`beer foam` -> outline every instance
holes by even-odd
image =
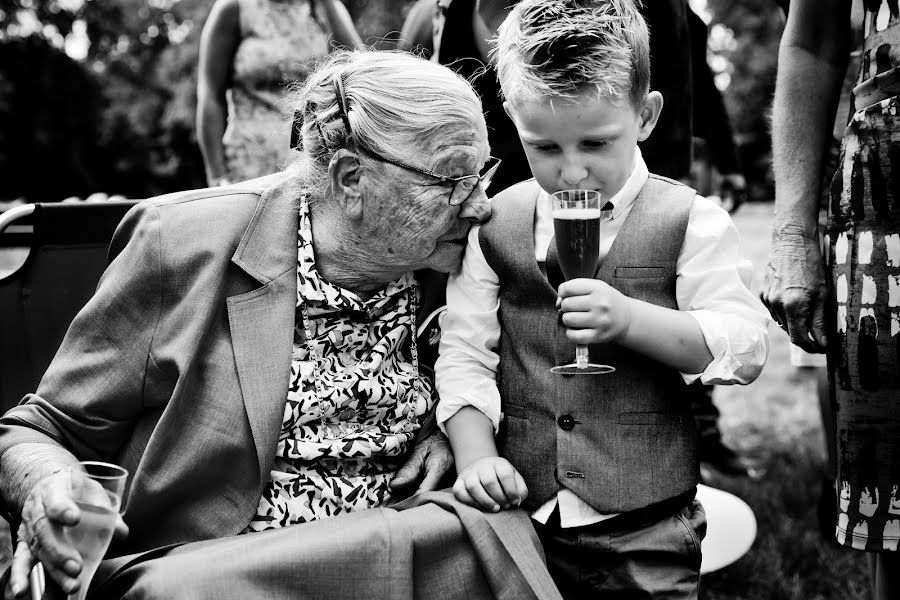
[[[583,220],[600,219],[602,215],[602,211],[600,209],[588,208],[575,208],[576,209],[553,210],[552,215],[553,219],[560,220]]]

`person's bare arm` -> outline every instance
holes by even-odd
[[[605,282],[593,279],[574,279],[560,285],[557,307],[563,312],[562,322],[568,329],[566,335],[571,342],[583,345],[614,342],[684,373],[702,373],[713,359],[698,322],[688,313],[658,306],[626,296]]]
[[[212,8],[201,35],[197,95],[196,131],[203,158],[207,180],[210,185],[215,185],[219,180],[227,175],[222,138],[225,130],[227,113],[225,95],[226,89],[231,76],[234,54],[240,40],[239,7],[237,0],[217,0]]]
[[[324,9],[326,17],[332,31],[333,39],[341,46],[351,49],[362,49],[365,45],[355,28],[348,10],[340,0],[324,0],[320,3]]]
[[[619,342],[623,346],[684,373],[702,373],[713,359],[698,322],[688,313],[656,305],[631,298],[630,308],[631,316],[630,325]]]
[[[494,439],[494,429],[490,419],[474,407],[468,406],[462,408],[452,417],[446,421],[445,428],[452,449],[458,473],[463,470],[478,459],[488,457],[497,457],[498,453]]]
[[[399,50],[416,53],[424,52],[427,58],[433,52],[432,33],[432,16],[437,0],[419,0],[410,10],[402,26],[398,46]]]
[[[493,424],[488,417],[472,406],[465,406],[458,411],[444,424],[453,452],[458,476],[453,488],[454,494],[461,502],[492,511],[518,506],[528,495],[528,489],[521,475],[505,458],[499,457],[494,438]]]
[[[493,34],[488,28],[482,17],[479,9],[480,1],[475,4],[472,17],[472,28],[476,44],[482,61],[486,64],[494,64],[496,60],[495,54],[491,53],[491,41]]]
[[[773,111],[773,157],[776,187],[775,217],[773,227],[772,247],[761,295],[776,322],[783,324],[793,343],[809,351],[823,351],[826,344],[824,324],[824,270],[817,229],[818,210],[825,159],[830,141],[841,84],[847,67],[850,37],[850,0],[794,0],[791,5],[787,23],[779,48],[778,71]]]

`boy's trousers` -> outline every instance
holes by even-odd
[[[565,599],[596,598],[606,600],[629,599],[697,600],[699,592],[701,553],[700,543],[706,533],[706,517],[702,505],[696,499],[682,509],[661,519],[629,519],[627,514],[585,527],[560,528],[558,511],[554,511],[547,524],[533,522],[544,548],[550,573]]]

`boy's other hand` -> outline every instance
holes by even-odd
[[[453,487],[454,496],[461,502],[493,512],[519,505],[528,496],[528,490],[523,479],[516,469],[503,457],[485,457],[472,462],[460,472]]]
[[[585,278],[568,281],[560,284],[557,308],[562,314],[562,322],[568,329],[566,335],[571,342],[581,345],[618,341],[624,338],[631,321],[631,299],[603,281]]]

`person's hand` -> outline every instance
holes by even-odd
[[[485,457],[472,462],[460,472],[453,487],[454,496],[463,503],[494,512],[520,505],[528,495],[528,489],[523,479],[516,469],[503,457]]]
[[[394,477],[389,487],[394,491],[409,487],[418,481],[419,485],[414,494],[435,490],[444,476],[453,467],[453,455],[448,442],[444,436],[438,429],[424,438],[415,445],[410,455]]]
[[[605,282],[594,279],[575,279],[560,284],[557,307],[562,314],[562,322],[568,329],[566,333],[568,339],[579,346],[621,340],[627,331],[631,321],[630,299]]]
[[[43,565],[46,576],[56,582],[65,593],[74,593],[79,587],[78,576],[82,567],[81,555],[71,546],[64,532],[65,527],[76,525],[80,521],[81,512],[71,496],[71,471],[62,470],[40,481],[27,496],[23,505],[20,525],[17,531],[18,541],[14,554],[6,598],[24,598],[30,589],[29,575],[33,567],[39,562]],[[128,528],[119,516],[113,537],[121,538],[127,536]]]
[[[64,469],[40,481],[27,496],[23,505],[20,525],[17,531],[18,539],[13,558],[8,591],[13,595],[8,597],[23,598],[29,590],[29,574],[36,563],[42,562],[47,577],[54,579],[67,594],[76,591],[78,587],[77,577],[80,572],[82,564],[79,553],[68,544],[62,528],[77,524],[80,511],[70,496],[70,472]]]
[[[825,329],[825,312],[826,290],[823,260],[817,236],[808,236],[799,228],[778,228],[773,235],[772,247],[760,296],[776,323],[787,332],[793,344],[809,352],[823,353],[827,344]]]

